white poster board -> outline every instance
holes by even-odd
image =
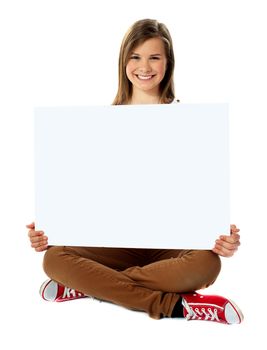
[[[150,248],[212,249],[216,238],[221,234],[229,233],[230,222],[229,197],[229,151],[228,108],[227,104],[173,104],[167,105],[105,106],[39,108],[35,109],[35,174],[36,228],[45,231],[51,245]]]

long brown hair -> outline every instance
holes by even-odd
[[[175,62],[172,40],[168,29],[164,24],[152,19],[144,19],[136,22],[131,26],[125,35],[122,42],[119,56],[118,79],[118,91],[112,105],[128,104],[132,96],[132,84],[127,77],[126,72],[126,67],[133,49],[147,40],[153,38],[161,38],[164,44],[167,61],[167,66],[164,78],[163,79],[160,84],[160,103],[171,103],[174,99],[175,96],[174,91],[174,84],[173,77]]]

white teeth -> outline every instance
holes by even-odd
[[[138,74],[138,78],[142,80],[147,80],[152,78],[152,75],[147,76],[139,75]]]

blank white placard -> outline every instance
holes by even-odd
[[[35,185],[36,229],[44,230],[49,239],[49,245],[150,248],[212,249],[215,240],[220,234],[229,233],[230,221],[229,198],[229,155],[228,104],[171,104],[169,105],[146,105],[36,108],[35,113]]]

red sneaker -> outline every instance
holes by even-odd
[[[180,294],[182,298],[183,311],[184,317],[188,320],[206,320],[229,324],[234,324],[241,323],[244,317],[240,309],[231,301],[221,296],[213,295],[202,295],[195,292],[191,293]]]
[[[73,289],[63,286],[52,280],[47,280],[41,285],[40,290],[40,294],[43,299],[47,301],[51,301],[60,302],[77,299],[87,297],[84,294]]]

